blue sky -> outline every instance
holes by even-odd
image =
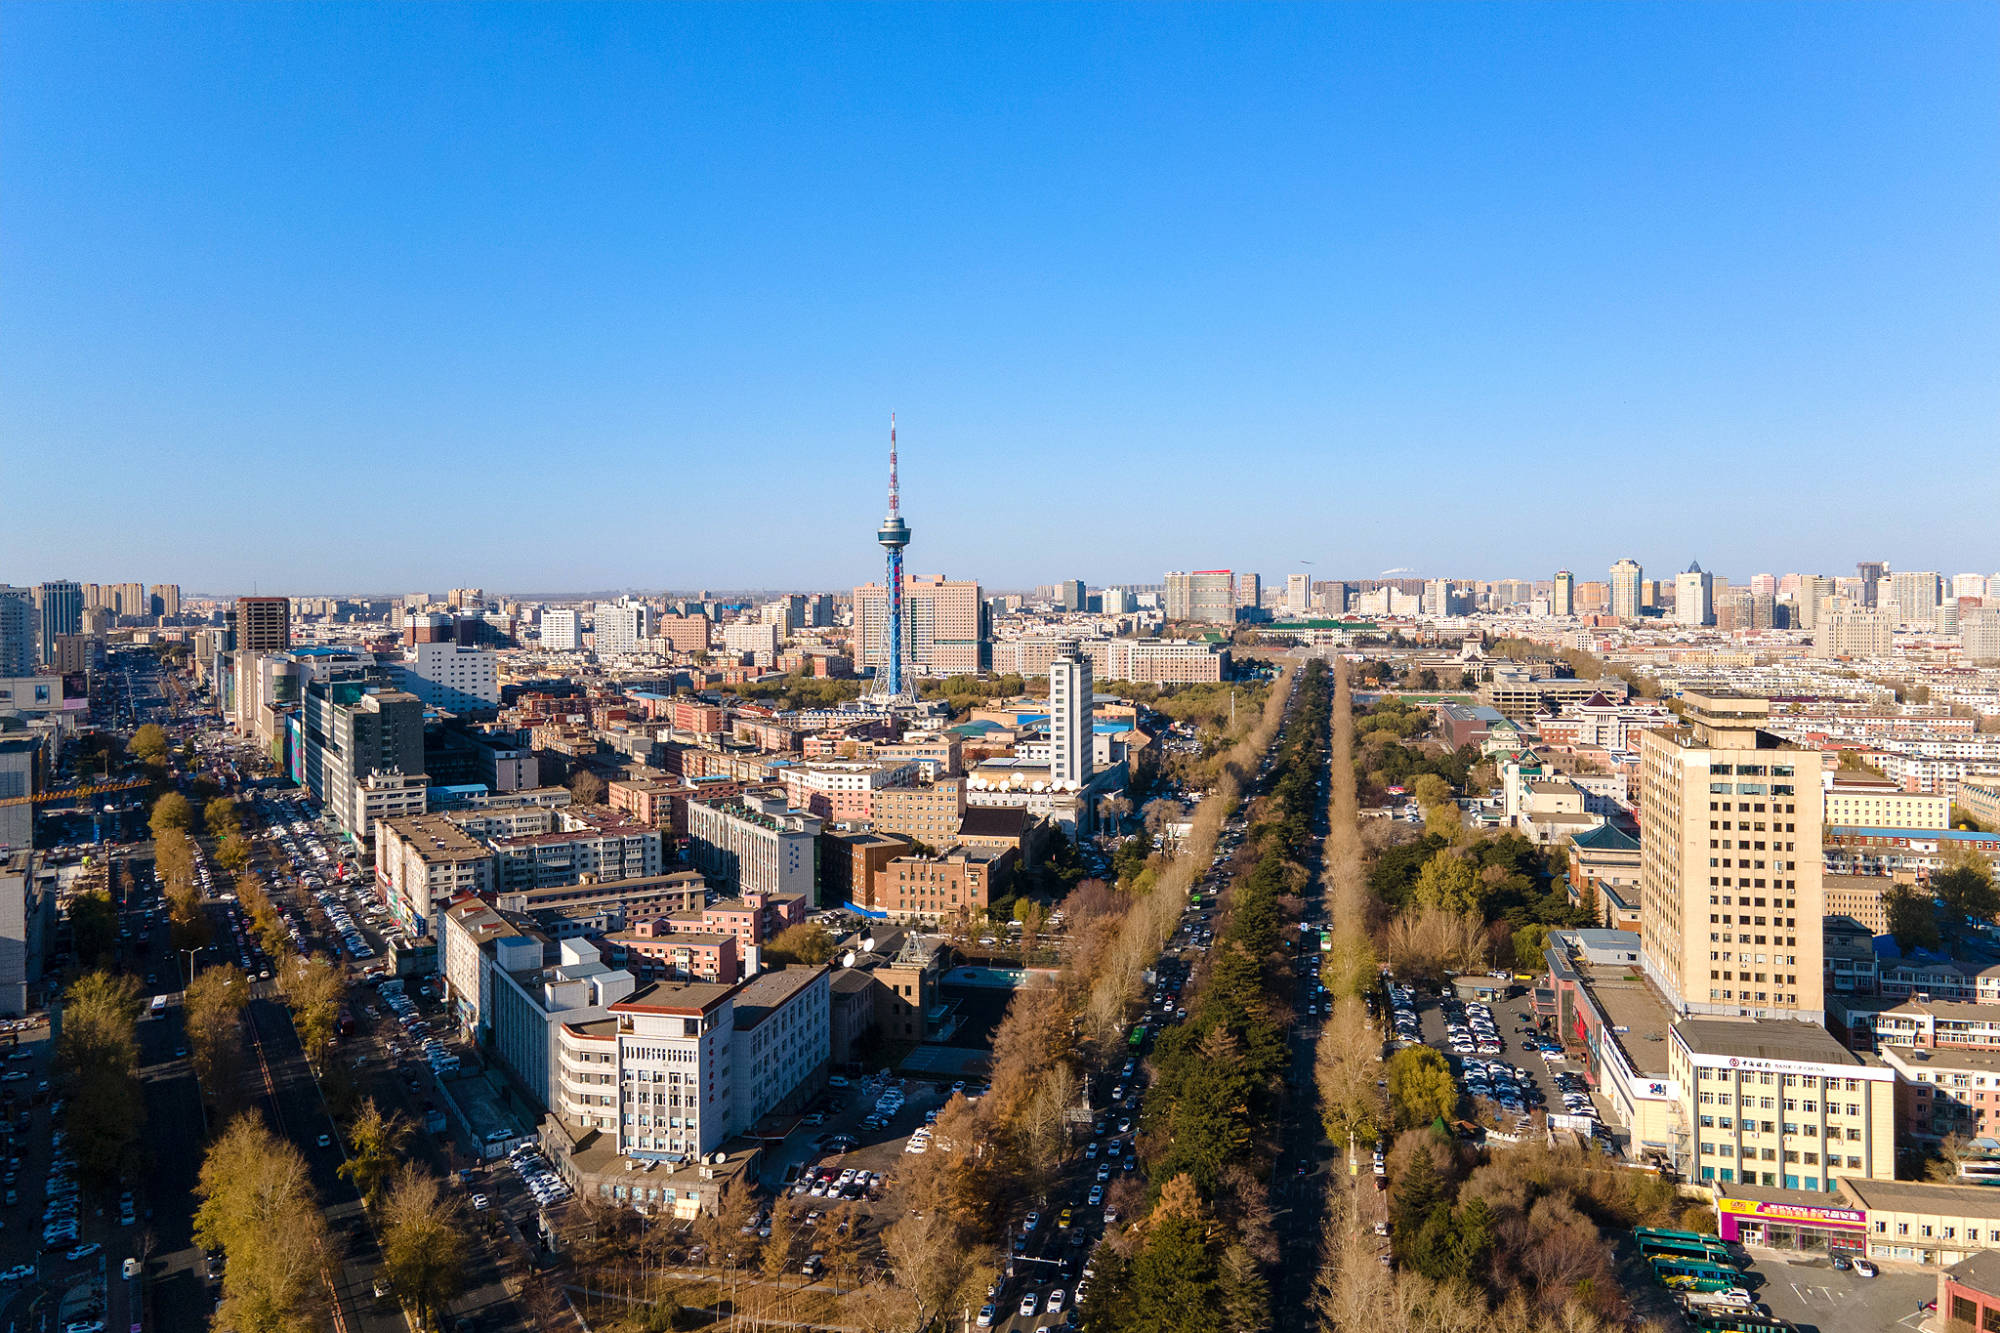
[[[1013,587],[1062,578],[1153,582],[1168,567],[1500,577],[1600,571],[1626,553],[1657,569],[1850,571],[1857,557],[1949,571],[2000,569],[1991,521],[2000,474],[2000,9],[1990,5],[1524,5],[1220,7],[12,6],[0,23],[0,579],[166,580],[203,590],[839,586],[876,574],[887,413],[901,418],[911,567]]]

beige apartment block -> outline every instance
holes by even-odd
[[[1679,1013],[1823,1022],[1822,755],[1765,731],[1769,700],[1726,692],[1684,693],[1682,725],[1641,733],[1640,791],[1642,843],[1640,891],[1642,956],[1647,973]]]

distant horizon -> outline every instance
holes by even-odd
[[[466,582],[398,590],[246,590],[219,592],[181,588],[182,601],[214,601],[256,596],[369,600],[397,600],[423,591],[443,600],[453,588],[478,587],[488,599],[539,602],[612,601],[619,597],[728,601],[798,594],[851,595],[855,586],[880,581],[880,577],[837,586],[770,585],[731,587],[631,587],[558,591],[519,591]],[[1451,575],[1408,572],[1312,576],[1315,582],[1366,582],[1447,580],[1455,583],[1550,582],[1558,571],[1567,567],[1579,583],[1609,582],[1609,566],[1598,575],[1573,567],[1558,566],[1546,574]],[[1762,569],[1739,575],[1702,565],[1705,572],[1746,586],[1751,578],[1768,575],[1780,580],[1791,576],[1859,577],[1852,569]],[[969,575],[987,595],[1026,595],[1060,581],[1055,577],[1026,584],[990,584]],[[1956,570],[1904,566],[1900,572],[1936,572],[1946,584],[1959,574],[2000,579],[2000,569]],[[1217,565],[1239,574],[1258,574],[1266,591],[1282,590],[1286,573],[1311,573],[1298,569],[1276,573]],[[1162,575],[1150,579],[1084,580],[1087,589],[1161,585]],[[1642,580],[1670,584],[1684,566],[1658,572],[1641,562]],[[1898,569],[1892,562],[1883,562],[1890,573]],[[105,583],[100,580],[78,579],[80,583]]]
[[[1116,581],[1154,582],[1166,568],[1457,570],[1533,566],[1562,546],[1574,571],[1655,549],[1725,571],[1845,568],[1840,549],[1928,550],[1953,569],[1995,545],[1981,497],[2000,493],[2000,79],[1996,5],[646,6],[326,5],[13,5],[0,55],[0,471],[13,501],[0,532],[0,579],[32,583],[85,568],[151,570],[186,587],[394,586],[448,580],[458,568],[513,586],[858,584],[878,575],[890,412],[899,415],[910,569],[1020,588],[1094,568]]]

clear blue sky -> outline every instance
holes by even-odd
[[[0,579],[177,580],[193,591],[842,585],[877,573],[887,413],[901,415],[911,567],[1013,587],[1063,577],[1155,581],[1169,567],[1493,576],[1600,571],[1628,552],[1653,569],[1850,571],[1857,557],[1952,571],[2000,569],[2000,6],[1975,4],[1174,7],[88,6],[13,3],[0,18]]]

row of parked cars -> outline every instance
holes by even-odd
[[[407,993],[405,983],[399,979],[389,979],[380,983],[378,990],[383,1002],[388,1005],[412,1041],[419,1042],[423,1054],[435,1076],[441,1079],[457,1073],[460,1067],[459,1057],[443,1040],[431,1034],[428,1023],[422,1018],[414,1002]]]
[[[567,1182],[551,1169],[539,1152],[530,1144],[522,1144],[509,1154],[510,1163],[539,1204],[546,1206],[562,1202],[570,1197],[573,1192]]]
[[[74,1173],[75,1167],[74,1159],[65,1149],[65,1132],[58,1127],[52,1133],[49,1175],[45,1185],[46,1202],[43,1217],[43,1249],[52,1249],[77,1243],[79,1234],[79,1192]]]
[[[1504,1051],[1505,1043],[1498,1031],[1489,1006],[1476,1001],[1459,1006],[1450,997],[1442,1001],[1446,1023],[1447,1043],[1454,1054],[1465,1056],[1477,1054],[1483,1056],[1498,1055]]]
[[[850,1167],[837,1169],[829,1164],[806,1170],[792,1186],[792,1196],[835,1200],[854,1200],[878,1196],[884,1184],[882,1173]]]

